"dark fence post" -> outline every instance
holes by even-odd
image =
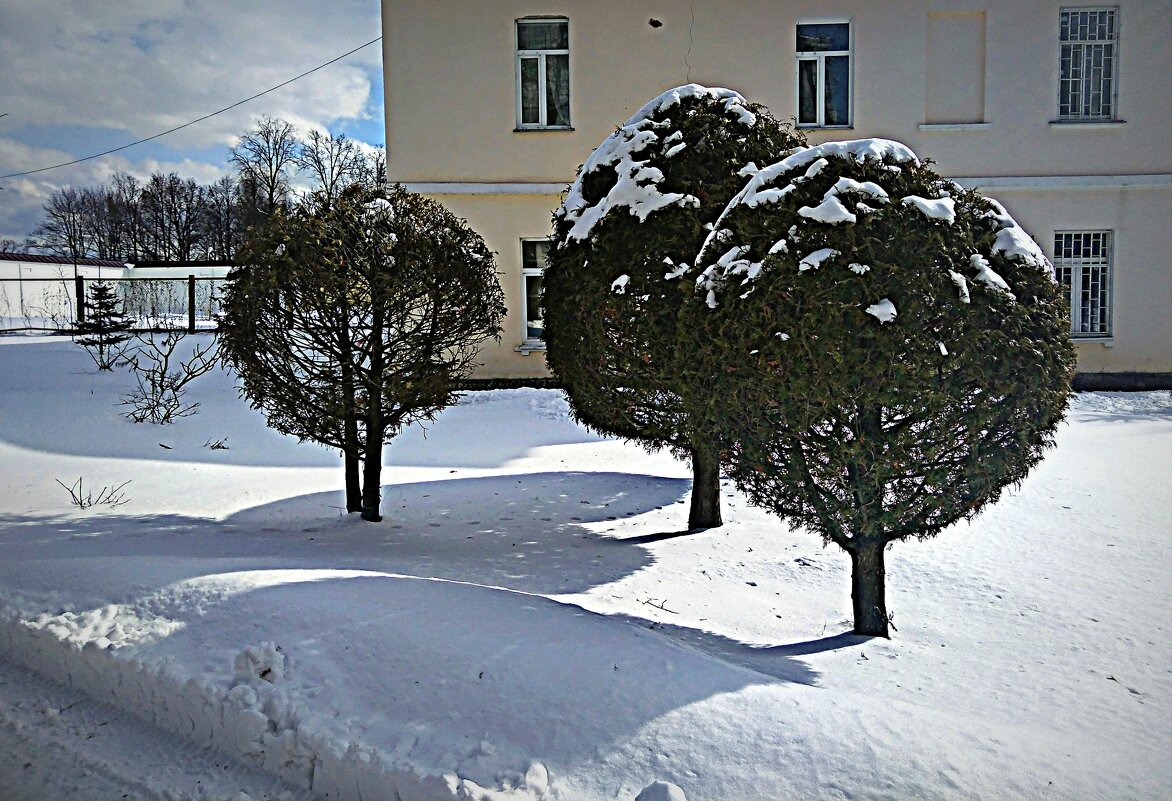
[[[196,329],[196,282],[195,275],[191,274],[188,277],[188,333],[194,333]]]
[[[76,275],[75,280],[76,308],[76,322],[81,323],[85,321],[85,303],[84,278],[80,275]]]

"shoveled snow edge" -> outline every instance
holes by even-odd
[[[27,626],[11,608],[0,608],[0,649],[10,661],[100,701],[108,703],[203,747],[211,748],[326,798],[350,801],[392,797],[401,801],[435,801],[471,797],[477,786],[467,786],[453,773],[431,776],[393,765],[379,751],[356,744],[339,756],[328,742],[299,727],[283,727],[261,681],[227,690],[179,676],[164,666],[147,664],[121,655],[117,649],[90,644],[80,647],[41,630]],[[521,801],[536,798],[524,789],[514,797]],[[239,692],[243,686],[253,692]],[[502,800],[513,794],[500,794]]]

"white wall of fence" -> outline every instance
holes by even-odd
[[[0,261],[0,332],[26,330],[70,331],[77,319],[78,277],[87,289],[95,280],[106,280],[114,285],[123,304],[124,312],[136,327],[151,328],[183,326],[193,319],[197,327],[212,327],[218,308],[218,291],[231,268],[226,266],[185,266],[178,268],[80,265],[36,262]]]

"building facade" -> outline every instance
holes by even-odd
[[[476,0],[382,0],[388,179],[438,199],[480,232],[497,256],[509,312],[501,344],[485,350],[480,377],[536,378],[546,376],[538,306],[544,245],[553,212],[577,168],[614,128],[661,91],[688,82],[732,88],[803,128],[811,143],[878,136],[904,142],[948,177],[1000,200],[1053,260],[1070,299],[1081,374],[1172,374],[1172,0],[1124,0],[1108,5],[1068,5],[1040,0],[721,0]]]

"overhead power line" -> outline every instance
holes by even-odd
[[[381,40],[380,36],[332,59],[270,88],[203,116],[154,135],[106,151],[65,162],[32,170],[0,175],[0,179],[21,177],[69,166],[105,156],[160,138],[228,111],[290,84],[349,56]]]

